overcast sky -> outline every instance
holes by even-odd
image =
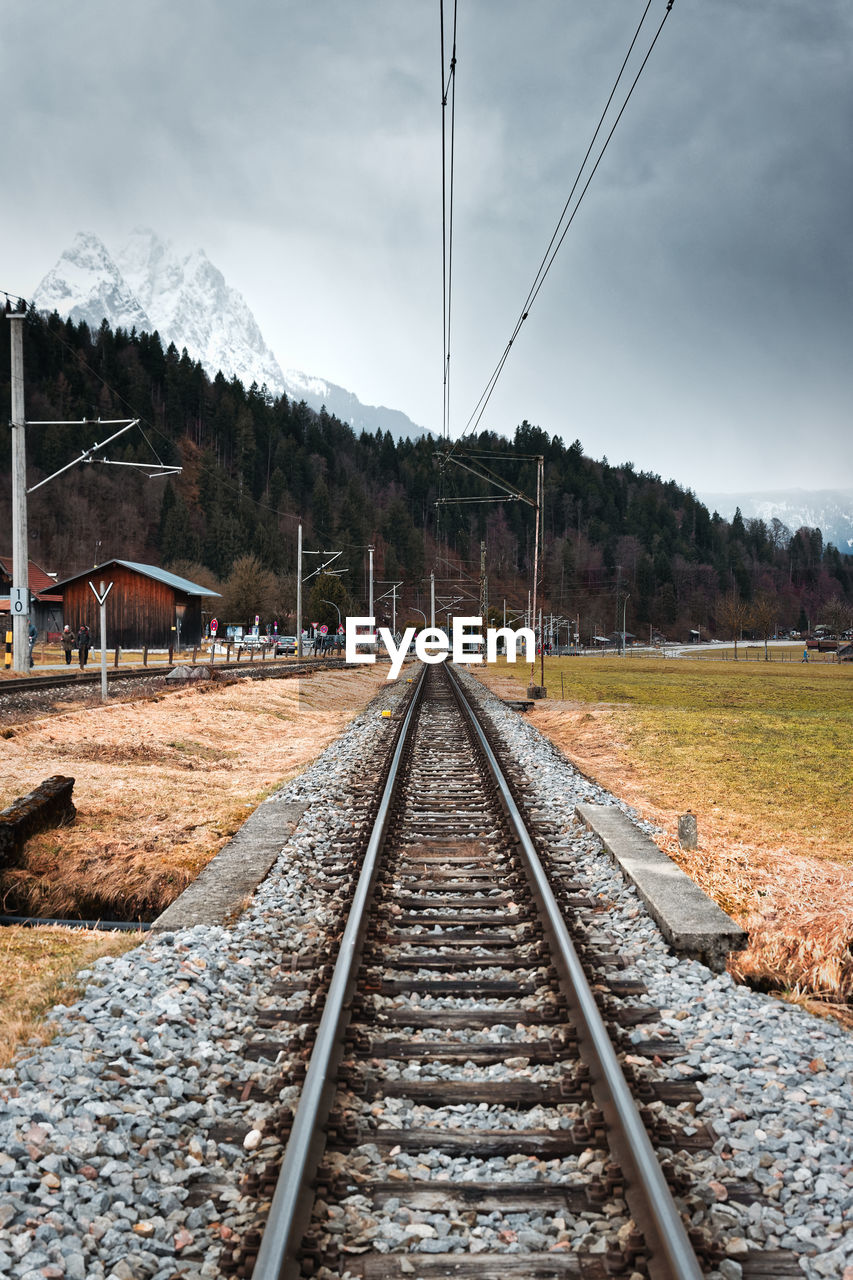
[[[439,432],[442,420],[440,0],[195,0],[118,4],[113,0],[1,0],[4,106],[1,288],[28,296],[79,230],[95,232],[114,253],[134,226],[146,225],[188,250],[201,246],[250,305],[281,365],[322,376]],[[656,48],[499,382],[482,424],[510,436],[524,418],[616,464],[627,460],[697,490],[853,487],[853,7],[845,0],[676,0]],[[618,0],[459,0],[450,434],[463,429],[504,349],[641,13],[641,4]],[[665,13],[666,0],[651,0],[649,37]]]

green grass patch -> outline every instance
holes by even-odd
[[[648,778],[658,803],[708,812],[709,807],[721,807],[742,814],[745,826],[758,823],[783,837],[793,830],[806,840],[812,852],[848,864],[853,862],[853,798],[850,745],[853,740],[853,667],[847,664],[810,664],[699,662],[677,659],[627,659],[612,657],[546,659],[545,678],[549,702],[565,699],[613,706],[620,736],[628,745],[632,760]],[[516,662],[498,668],[527,686],[530,667]]]

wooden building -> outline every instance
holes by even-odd
[[[115,559],[55,584],[55,590],[62,594],[64,622],[75,632],[85,621],[96,645],[100,643],[100,609],[92,587],[100,593],[112,583],[106,602],[107,647],[112,648],[118,645],[123,649],[183,647],[197,645],[205,632],[208,616],[202,611],[205,598],[219,598],[218,593],[154,566]]]

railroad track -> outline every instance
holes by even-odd
[[[61,673],[52,676],[24,677],[0,681],[0,725],[10,726],[52,713],[56,707],[65,711],[71,702],[89,706],[95,698],[100,706],[100,669],[85,672]],[[322,669],[345,666],[342,659],[312,658],[299,663],[248,661],[237,663],[217,662],[212,668],[214,679],[287,679],[312,674]],[[109,695],[116,700],[133,698],[155,692],[159,694],[186,688],[184,680],[169,681],[167,677],[172,667],[120,669],[107,669]],[[196,663],[197,667],[211,665],[206,663]]]
[[[638,1050],[619,1034],[657,1011],[637,1005],[643,989],[620,980],[620,957],[592,954],[580,923],[575,947],[564,919],[594,905],[558,852],[545,870],[492,748],[461,696],[457,680],[442,666],[427,669],[400,721],[399,732],[332,974],[299,976],[280,985],[281,1005],[264,1013],[268,1029],[315,1019],[313,1049],[280,1170],[267,1169],[252,1189],[262,1203],[271,1199],[264,1235],[248,1233],[223,1261],[223,1271],[263,1280],[309,1275],[387,1280],[398,1277],[632,1277],[685,1280],[713,1274],[726,1242],[714,1239],[701,1223],[704,1201],[685,1171],[684,1153],[711,1145],[714,1137],[700,1125],[680,1130],[678,1105],[701,1098],[694,1081],[656,1082],[638,1067]],[[792,1259],[778,1254],[740,1259],[743,1277],[798,1275]],[[648,1040],[641,1054],[667,1056],[672,1046]],[[305,1005],[303,996],[320,981],[323,988]]]
[[[222,673],[258,676],[288,676],[305,673],[329,666],[343,666],[343,659],[318,657],[287,664],[248,658],[241,662],[219,660],[213,663],[200,658],[195,662],[187,664],[178,658],[170,665],[121,669],[107,666],[108,685],[128,684],[166,676],[173,667],[185,665],[210,667],[215,673]],[[99,687],[101,680],[100,666],[94,663],[85,671],[61,672],[55,675],[26,676],[0,682],[0,710],[4,699],[23,692],[80,689],[92,686]]]

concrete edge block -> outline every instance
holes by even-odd
[[[709,896],[617,807],[581,804],[574,807],[577,818],[601,840],[604,847],[620,869],[626,881],[633,885],[670,946],[678,953],[699,960],[715,971],[724,972],[728,953],[745,948],[749,936]]]
[[[273,797],[263,802],[177,899],[154,920],[150,927],[151,934],[193,927],[198,924],[223,925],[239,913],[245,900],[266,876],[295,829],[308,803],[280,802]]]

